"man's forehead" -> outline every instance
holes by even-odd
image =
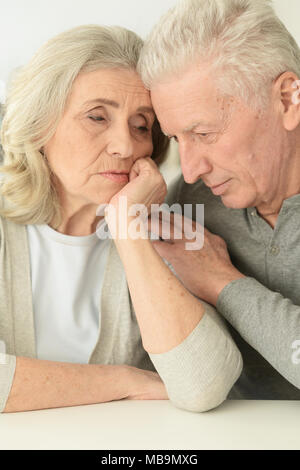
[[[175,87],[179,90],[185,90],[185,93],[192,88],[194,92],[197,89],[211,89],[216,88],[216,81],[214,75],[211,68],[207,64],[203,65],[195,64],[196,65],[189,66],[177,73],[171,73],[164,76],[160,79],[153,83],[151,87],[151,92],[155,92],[161,89],[171,88],[173,90]]]
[[[153,94],[151,93],[154,109],[161,124],[163,130],[167,135],[172,134],[174,130],[182,132],[192,131],[197,126],[207,129],[213,128],[224,120],[225,116],[228,116],[228,105],[226,99],[220,97],[209,93],[205,93],[198,89],[195,93],[191,92],[186,94],[172,93],[169,87],[165,91],[161,88],[155,90]]]
[[[184,74],[170,76],[163,81],[154,84],[151,88],[151,97],[155,108],[161,113],[167,111],[186,110],[190,112],[196,106],[201,107],[218,107],[222,106],[223,97],[211,73],[202,71],[197,68],[194,70],[189,70]]]

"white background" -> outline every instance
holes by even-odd
[[[163,13],[176,3],[176,0],[0,0],[0,81],[6,82],[12,69],[26,63],[41,44],[59,32],[81,24],[90,24],[121,25],[133,30],[143,37],[150,31],[151,27]],[[300,45],[300,30],[299,26],[300,8],[300,0],[275,0],[274,5],[277,12]]]

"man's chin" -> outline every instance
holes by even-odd
[[[250,207],[254,207],[254,204],[253,204],[249,201],[244,200],[237,197],[227,195],[223,194],[225,195],[220,196],[223,204],[226,207],[232,209],[245,209]]]

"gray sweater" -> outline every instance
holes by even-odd
[[[140,368],[158,372],[165,384],[171,402],[178,407],[197,412],[206,411],[217,406],[225,400],[230,390],[240,375],[242,368],[241,356],[227,329],[223,320],[213,307],[205,303],[205,314],[195,328],[183,342],[171,350],[160,354],[148,354],[143,348],[140,332],[131,301],[123,267],[113,242],[111,241],[101,298],[101,330],[96,344],[89,359],[90,364],[126,364]],[[0,412],[3,411],[12,385],[16,364],[16,356],[36,358],[34,318],[30,271],[30,260],[26,226],[17,224],[0,217],[0,340],[6,344],[6,363],[0,358]]]
[[[226,241],[232,262],[246,277],[232,282],[225,287],[218,298],[217,309],[227,321],[227,325],[243,356],[243,372],[227,398],[260,399],[286,399],[296,400],[300,399],[300,362],[293,360],[293,345],[300,337],[300,194],[285,200],[282,207],[274,230],[258,214],[255,208],[241,209],[231,209],[224,206],[220,197],[214,196],[201,180],[192,185],[187,185],[181,176],[173,187],[168,197],[168,203],[193,204],[204,203],[205,227],[213,233],[218,234]]]

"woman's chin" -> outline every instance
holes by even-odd
[[[118,185],[117,189],[115,186],[114,190],[108,191],[96,191],[90,192],[89,197],[89,201],[90,199],[91,203],[97,206],[109,204],[113,198],[117,195],[126,184],[122,184],[124,185]]]

